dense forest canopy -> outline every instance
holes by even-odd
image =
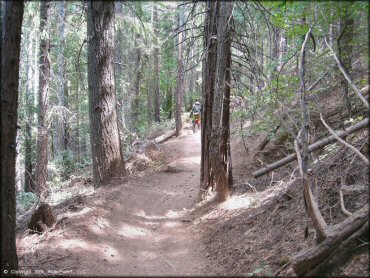
[[[2,269],[18,268],[15,247],[15,218],[37,203],[56,202],[60,196],[56,193],[72,180],[83,175],[92,177],[95,189],[109,182],[112,177],[129,176],[139,163],[132,162],[150,142],[155,145],[174,136],[180,138],[189,123],[196,130],[189,116],[198,101],[201,106],[201,144],[198,187],[198,202],[215,190],[218,202],[226,201],[233,193],[233,186],[241,180],[237,159],[235,168],[232,159],[236,138],[242,139],[239,149],[245,152],[244,158],[249,164],[241,170],[257,177],[272,172],[271,186],[276,169],[297,160],[298,166],[294,169],[286,168],[277,174],[283,181],[282,172],[298,176],[306,213],[315,232],[318,246],[323,243],[334,247],[369,224],[365,219],[367,202],[362,199],[356,203],[356,212],[351,213],[345,208],[342,190],[336,206],[348,217],[333,228],[331,205],[326,204],[316,184],[326,179],[319,162],[330,154],[319,155],[314,152],[336,142],[329,151],[341,153],[340,146],[350,152],[344,162],[336,164],[338,176],[327,180],[343,187],[359,179],[360,172],[349,170],[356,166],[364,172],[369,165],[367,135],[350,137],[368,125],[368,74],[369,58],[368,1],[362,1],[173,1],[63,1],[1,1],[2,26],[1,48],[1,179],[2,227],[6,226],[2,252]],[[292,264],[296,275],[312,274],[319,261],[314,252],[329,254],[332,250],[315,250],[309,256],[295,257]],[[259,141],[249,143],[255,136]]]

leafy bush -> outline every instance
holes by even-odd
[[[34,193],[30,192],[22,192],[18,194],[17,193],[16,200],[17,208],[22,210],[26,210],[30,207],[36,202],[38,198]]]

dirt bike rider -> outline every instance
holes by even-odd
[[[190,118],[192,118],[193,130],[195,127],[195,120],[198,119],[200,120],[201,116],[202,109],[201,105],[198,101],[194,103],[192,109],[190,113]]]

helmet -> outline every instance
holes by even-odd
[[[195,101],[195,105],[199,105],[201,104],[197,101],[196,103]]]

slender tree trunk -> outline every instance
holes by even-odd
[[[131,132],[137,130],[137,124],[139,120],[140,110],[140,88],[142,77],[141,71],[142,55],[142,50],[140,41],[142,36],[137,31],[134,35],[134,61],[133,70],[134,74],[133,89],[133,93],[131,107],[131,115],[130,130]],[[142,11],[141,2],[137,1],[135,4],[135,8],[137,12],[141,17]],[[151,106],[151,101],[150,104]],[[150,108],[149,104],[148,105]]]
[[[61,0],[58,4],[58,36],[59,38],[57,51],[58,51],[57,57],[58,71],[58,106],[62,109],[59,116],[56,124],[55,135],[55,147],[56,155],[62,152],[66,149],[66,114],[64,110],[65,106],[65,67],[64,54],[63,56],[65,45],[65,1]]]
[[[48,153],[48,124],[47,117],[49,94],[50,72],[50,41],[49,37],[50,25],[49,15],[50,11],[50,1],[42,1],[40,8],[40,32],[41,36],[40,43],[40,59],[39,63],[40,67],[39,82],[39,96],[38,103],[39,107],[38,120],[38,128],[37,145],[36,160],[37,162],[35,170],[35,192],[40,195],[47,187],[47,175]]]
[[[76,99],[76,128],[75,133],[76,131],[75,140],[75,145],[77,160],[77,161],[80,165],[81,159],[81,143],[80,124],[80,110],[79,106],[80,98],[80,80],[81,79],[77,78],[77,82]]]
[[[341,23],[342,27],[342,31],[338,38],[337,45],[338,43],[338,57],[346,72],[350,75],[352,67],[351,64],[352,48],[352,44],[354,25],[354,19],[349,17],[347,14],[347,10],[352,4],[349,2],[345,4],[350,6],[346,8],[346,13]],[[351,109],[351,105],[348,94],[349,92],[349,88],[348,81],[341,74],[341,89],[346,110],[350,115]]]
[[[33,169],[32,160],[33,137],[32,136],[33,115],[34,99],[33,76],[32,64],[33,62],[33,47],[34,49],[33,40],[33,31],[29,36],[29,45],[27,53],[28,57],[27,63],[27,88],[25,91],[26,115],[26,121],[24,139],[24,154],[25,166],[24,181],[25,179],[24,188],[25,192],[34,192],[34,186],[32,176]]]
[[[153,60],[154,66],[154,116],[155,122],[160,122],[160,87],[159,66],[159,49],[157,37],[158,33],[158,27],[157,29],[158,22],[158,18],[157,3],[156,5],[154,1],[153,4],[153,20],[152,25],[153,23],[154,36],[155,34],[154,43]]]
[[[91,1],[88,5],[88,76],[89,98],[90,132],[93,165],[94,185],[99,186],[113,175],[119,175],[126,174],[122,151],[120,147],[120,141],[117,122],[114,70],[114,1]]]
[[[180,28],[178,36],[178,46],[177,61],[178,67],[177,84],[175,98],[175,121],[176,131],[175,135],[178,136],[181,134],[182,125],[181,112],[182,107],[183,89],[183,83],[184,83],[183,79],[183,74],[182,47],[183,33],[181,30],[182,21],[181,12],[178,17],[179,28]]]
[[[119,25],[115,25],[120,27],[117,28],[117,33],[115,37],[115,59],[116,67],[115,74],[116,74],[115,78],[117,86],[116,85],[117,105],[117,109],[118,127],[121,132],[126,132],[125,107],[124,105],[127,100],[124,96],[124,92],[122,82],[124,74],[123,65],[123,57],[124,45],[123,40],[124,42],[124,37],[123,28]],[[117,1],[115,4],[115,10],[116,18],[123,18],[123,2]]]
[[[0,117],[0,178],[0,182],[1,230],[1,253],[0,257],[1,263],[1,273],[12,277],[11,270],[18,270],[18,260],[16,250],[16,236],[15,232],[16,226],[16,213],[15,180],[16,146],[17,122],[18,92],[19,71],[21,36],[22,21],[24,9],[24,1],[8,1],[2,3],[4,10],[2,16],[2,25],[0,37],[1,69]]]
[[[137,33],[135,34],[134,43],[135,58],[134,65],[134,69],[135,77],[133,85],[133,93],[132,106],[131,104],[132,110],[132,119],[131,123],[130,128],[131,131],[136,130],[139,117],[140,92],[141,72],[140,64],[141,62],[141,47],[139,41],[140,35]]]

